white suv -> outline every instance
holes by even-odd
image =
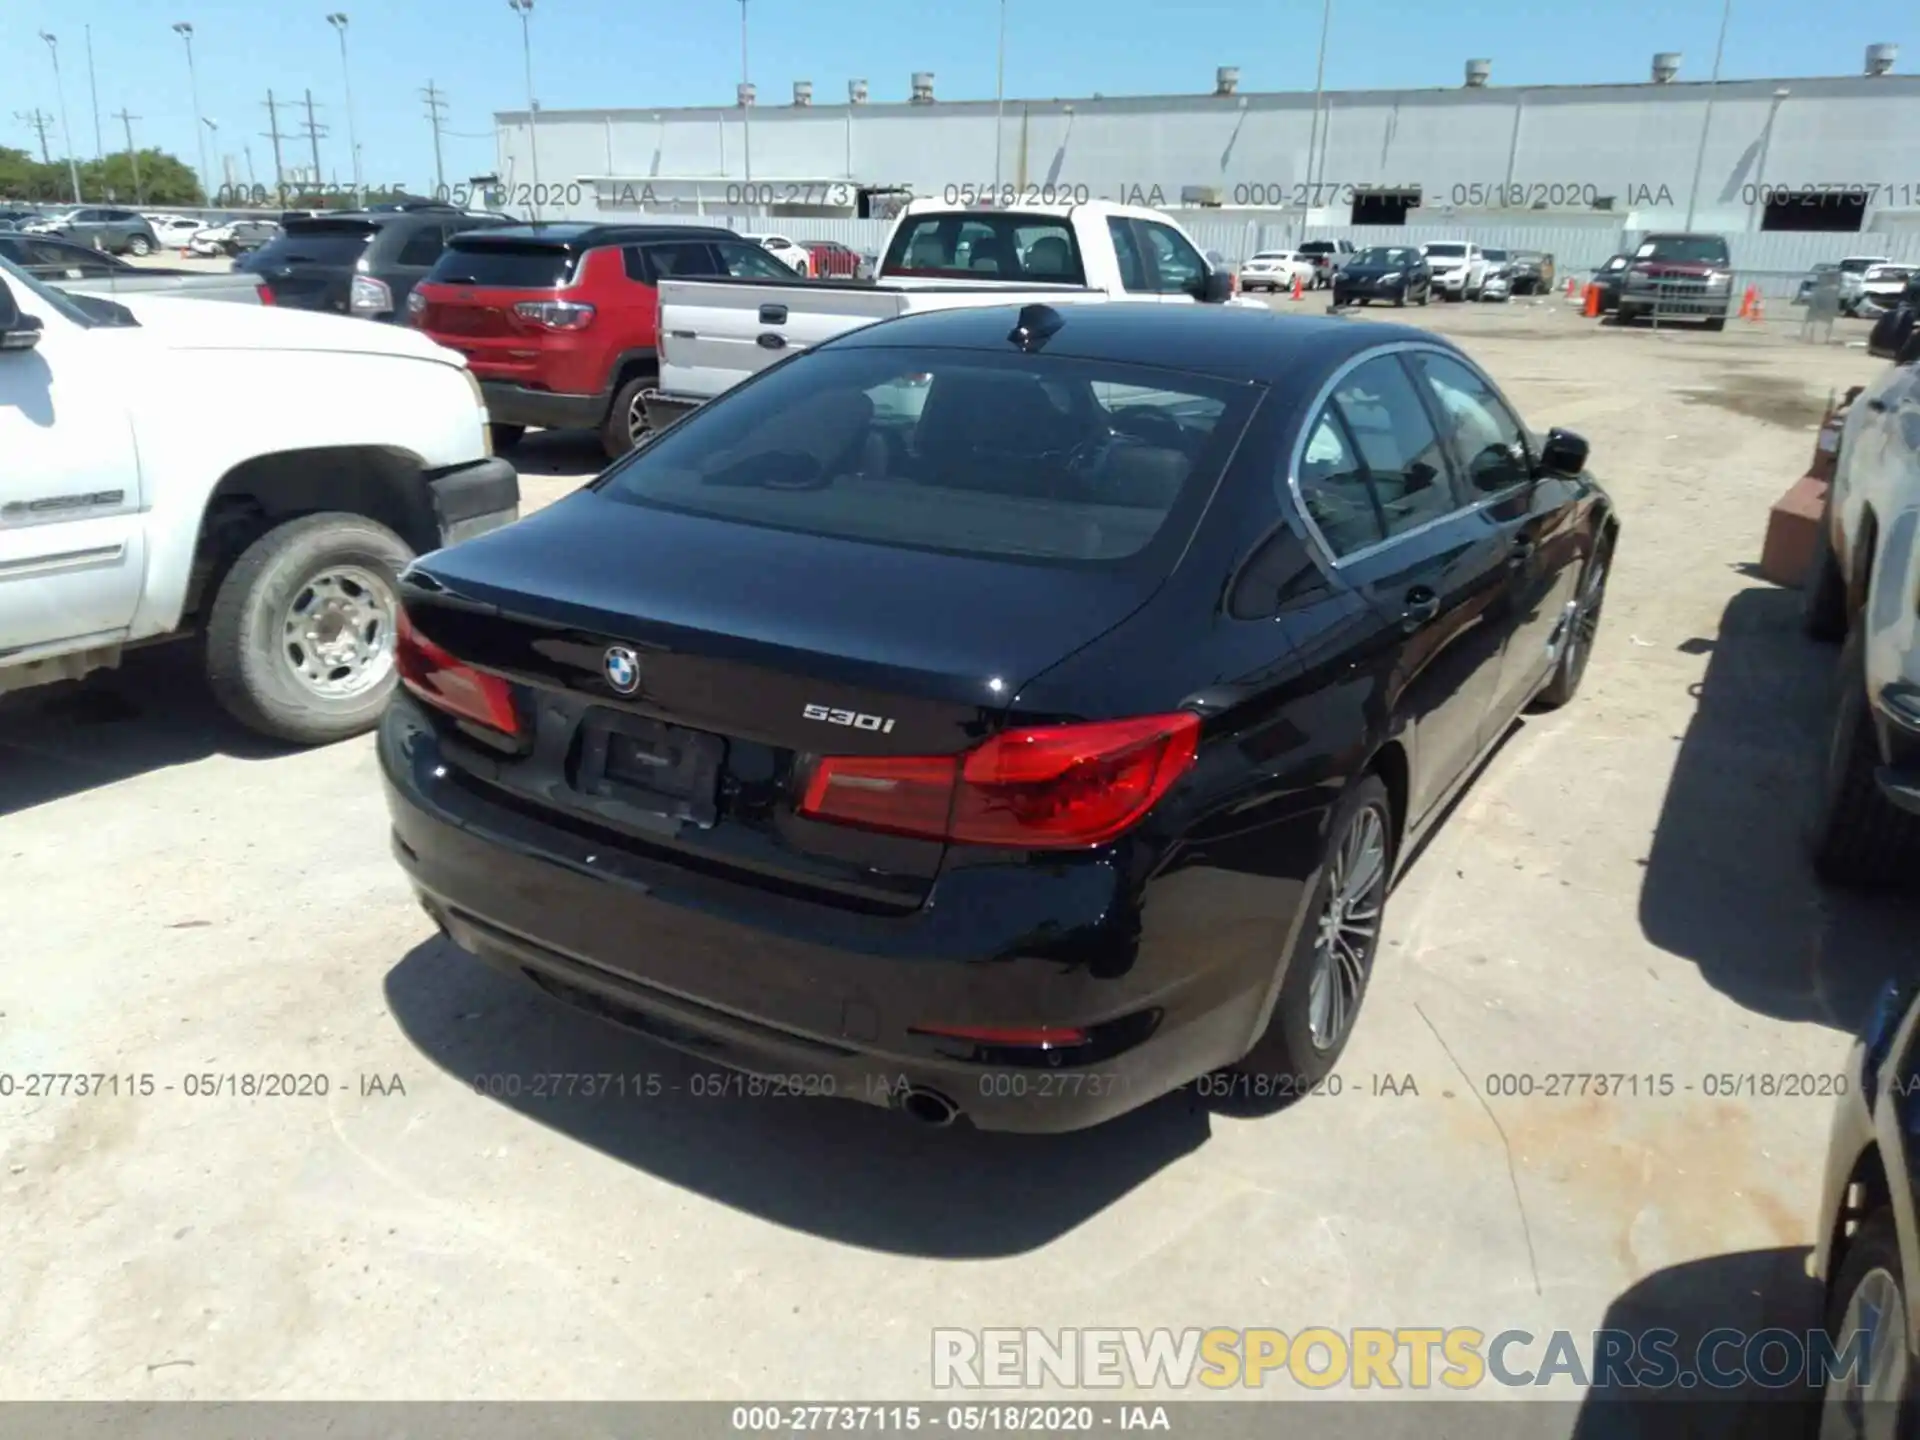
[[[1920,444],[1920,330],[1910,333],[1887,373],[1858,396],[1846,417],[1805,596],[1806,629],[1818,639],[1844,639],[1827,763],[1812,836],[1816,869],[1829,882],[1854,885],[1915,884],[1920,878]]]
[[[1480,298],[1484,286],[1488,265],[1483,249],[1475,243],[1459,240],[1431,242],[1421,246],[1431,267],[1433,292],[1450,301],[1473,300]]]

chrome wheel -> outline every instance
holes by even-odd
[[[1904,1300],[1897,1279],[1883,1267],[1868,1271],[1854,1291],[1835,1340],[1844,1350],[1855,1333],[1862,1337],[1861,1362],[1851,1373],[1831,1377],[1826,1385],[1819,1432],[1820,1440],[1851,1440],[1855,1437],[1894,1437],[1908,1377],[1907,1321]]]
[[[641,395],[636,393],[629,402],[626,420],[627,434],[631,445],[637,446],[649,431],[650,427]]]
[[[389,581],[361,566],[338,566],[318,572],[297,591],[284,617],[282,653],[292,674],[304,689],[323,699],[340,700],[362,696],[385,682],[393,670],[394,628],[397,600]]]
[[[1571,677],[1578,677],[1588,657],[1597,632],[1604,600],[1609,558],[1603,553],[1596,555],[1590,564],[1572,619],[1567,639],[1566,674]]]
[[[1369,803],[1354,815],[1333,854],[1323,909],[1319,917],[1307,1011],[1310,1038],[1317,1050],[1333,1050],[1343,1041],[1358,1008],[1377,943],[1387,879],[1387,831],[1385,810]]]

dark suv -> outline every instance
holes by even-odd
[[[351,212],[287,221],[281,234],[259,249],[235,262],[235,268],[255,274],[271,285],[279,305],[390,321],[402,319],[412,288],[430,272],[453,236],[510,223],[506,217],[474,215],[448,205],[399,210]]]
[[[597,431],[610,458],[629,452],[650,426],[641,396],[658,382],[659,282],[663,277],[732,277],[793,282],[795,273],[761,246],[715,226],[555,223],[486,231],[457,238],[409,303],[410,322],[440,343],[464,353],[486,396],[496,448],[514,443],[528,426]]]

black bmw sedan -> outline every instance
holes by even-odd
[[[1427,259],[1417,247],[1373,247],[1357,253],[1335,276],[1333,282],[1333,303],[1335,308],[1383,300],[1400,307],[1410,303],[1426,305],[1431,297],[1431,272]]]
[[[1332,1068],[1361,1011],[1397,869],[1522,709],[1572,699],[1590,655],[1618,523],[1573,433],[1531,434],[1483,370],[1449,342],[1415,330],[1233,309],[1033,306],[935,312],[857,330],[769,369],[692,414],[575,494],[502,531],[423,557],[405,574],[396,659],[404,682],[378,737],[397,854],[431,916],[459,947],[569,1003],[780,1089],[891,1105],[922,1122],[1037,1132],[1087,1127],[1227,1066],[1263,1078],[1264,1093],[1306,1092]]]

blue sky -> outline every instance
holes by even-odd
[[[525,105],[519,18],[499,0],[92,0],[7,0],[0,8],[0,55],[6,58],[2,143],[32,149],[38,142],[14,111],[61,111],[42,29],[55,33],[78,154],[96,151],[84,31],[91,26],[102,132],[107,149],[125,146],[118,110],[133,111],[136,140],[196,161],[185,51],[170,22],[191,21],[203,112],[218,122],[212,164],[250,144],[255,175],[272,180],[265,96],[295,100],[309,86],[331,135],[321,141],[323,167],[351,177],[339,50],[325,13],[345,9],[356,117],[368,184],[432,184],[432,140],[419,91],[432,79],[448,96],[446,166],[450,182],[492,168],[491,113]],[[1334,0],[1326,79],[1328,89],[1457,85],[1469,54],[1493,57],[1493,84],[1641,81],[1655,49],[1684,52],[1682,78],[1707,78],[1722,10],[1718,0],[1619,0],[1604,7],[1561,7],[1544,0]],[[1321,8],[1315,0],[1174,0],[1008,0],[1006,86],[1009,97],[1206,91],[1219,64],[1238,64],[1245,90],[1311,89]],[[812,79],[818,103],[844,99],[847,78],[867,78],[874,101],[904,100],[911,71],[932,69],[941,98],[992,98],[999,5],[990,0],[750,0],[750,63],[763,105],[787,100],[793,79]],[[727,104],[739,77],[739,5],[730,0],[536,0],[532,20],[535,91],[543,108]],[[1868,41],[1902,43],[1901,73],[1920,63],[1913,8],[1856,0],[1735,0],[1722,71],[1724,78],[1856,74]],[[289,164],[308,159],[304,137],[290,143]]]

